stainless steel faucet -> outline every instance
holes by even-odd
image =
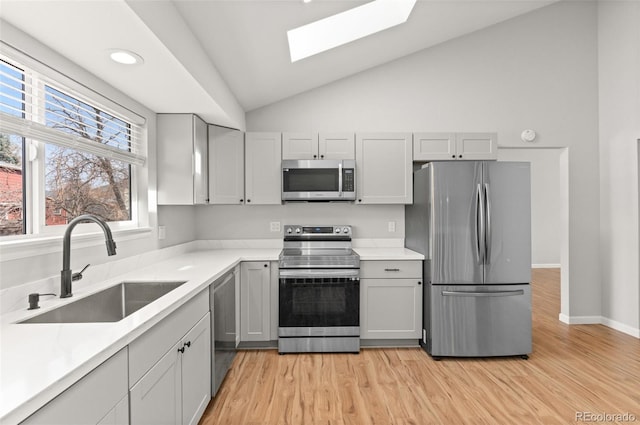
[[[107,250],[107,254],[111,256],[116,254],[116,244],[112,237],[111,231],[107,223],[99,217],[89,214],[85,214],[75,218],[69,223],[64,235],[63,242],[63,268],[61,272],[61,289],[60,298],[72,297],[72,282],[82,278],[82,273],[88,265],[79,273],[72,273],[70,265],[70,255],[71,235],[72,231],[77,224],[81,222],[92,221],[99,225],[102,229],[105,236]]]

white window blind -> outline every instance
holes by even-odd
[[[143,139],[143,127],[98,104],[95,99],[87,99],[47,77],[27,68],[4,56],[0,57],[0,131],[6,134],[14,134],[41,142],[53,144],[136,165],[144,164],[146,157],[142,143]]]

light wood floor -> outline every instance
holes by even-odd
[[[275,424],[279,425],[408,424],[416,425],[439,424],[564,424],[577,422],[576,412],[588,412],[594,415],[630,413],[640,424],[640,340],[600,325],[566,325],[558,321],[559,305],[559,269],[535,269],[533,275],[533,352],[529,360],[515,359],[445,359],[436,362],[420,349],[362,349],[360,354],[324,354],[278,355],[276,350],[240,351],[216,398],[209,404],[200,425],[234,424],[241,425]],[[610,416],[601,422],[614,423],[617,418]]]

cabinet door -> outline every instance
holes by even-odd
[[[415,133],[413,136],[413,161],[452,160],[456,158],[456,137],[455,133]]]
[[[318,150],[318,133],[282,133],[282,160],[309,159],[319,159]]]
[[[194,201],[192,188],[194,180],[193,169],[193,116],[189,114],[157,114],[157,159],[158,205],[192,205]]]
[[[244,136],[241,131],[217,126],[209,125],[209,204],[242,204],[244,200],[244,181],[245,177],[244,162]]]
[[[318,147],[319,155],[320,159],[355,159],[355,148],[354,133],[320,133]]]
[[[100,421],[97,425],[129,425],[129,400],[127,395],[121,399],[119,403],[104,417]]]
[[[182,355],[182,425],[196,425],[201,417],[211,398],[211,338],[210,313],[207,313],[183,338],[184,353]]]
[[[20,424],[29,425],[80,425],[97,424],[103,421],[118,418],[123,419],[121,414],[115,416],[114,409],[121,405],[122,398],[127,396],[127,349],[125,348],[100,365],[52,400]]]
[[[458,133],[456,136],[456,151],[458,159],[467,160],[488,160],[497,159],[497,133]]]
[[[370,279],[366,278],[360,280],[361,292],[361,307],[360,318],[362,339],[417,339],[421,338],[422,320],[422,285],[420,279]]]
[[[373,134],[356,134],[357,186],[357,204],[412,204],[412,153],[413,147],[411,133],[375,133]]]
[[[182,347],[182,340],[173,346],[130,390],[130,413],[131,423],[138,425],[144,424],[153,425],[172,424],[170,425],[180,424],[182,420],[181,405],[181,353],[177,350]]]
[[[246,133],[245,138],[245,147],[246,151],[245,160],[245,197],[247,205],[274,204],[281,204],[281,133]]]
[[[270,341],[270,266],[268,262],[243,262],[241,266],[241,318],[240,322],[241,326],[241,341]]]
[[[192,166],[193,174],[193,204],[207,204],[209,200],[208,179],[209,179],[208,166],[208,131],[207,124],[196,115],[192,115],[193,124],[193,162]],[[159,173],[163,170],[159,168]]]

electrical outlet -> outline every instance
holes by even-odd
[[[389,221],[388,224],[388,232],[395,232],[396,230],[396,225],[395,221]]]
[[[270,231],[273,232],[280,232],[281,226],[280,227],[280,222],[270,222]]]
[[[166,227],[164,226],[158,226],[158,239],[160,240],[164,240],[166,237]]]

